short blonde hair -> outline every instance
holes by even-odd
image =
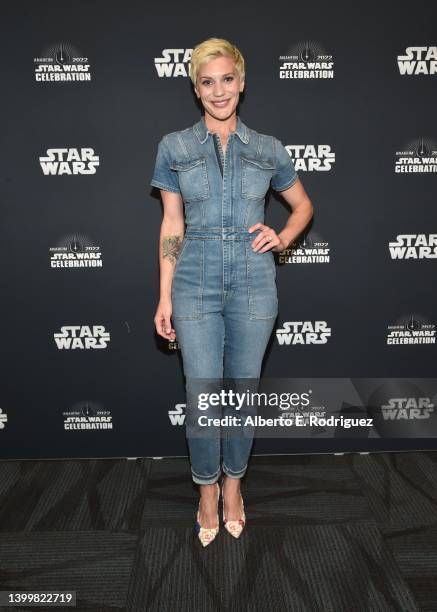
[[[241,53],[237,47],[227,40],[220,38],[210,38],[195,46],[192,53],[191,62],[189,66],[189,75],[195,87],[201,65],[220,56],[229,56],[234,60],[236,70],[240,77],[240,79],[244,79],[245,75],[245,61]]]

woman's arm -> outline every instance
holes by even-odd
[[[310,221],[314,211],[313,206],[299,178],[292,186],[283,191],[279,192],[290,207],[292,211],[282,231],[277,233],[282,243],[272,250],[279,252],[287,248],[291,243],[295,241],[299,234],[303,231]]]
[[[279,193],[285,200],[292,210],[286,224],[278,236],[281,240],[281,244],[271,250],[279,252],[287,248],[299,235],[305,228],[313,216],[313,208],[312,203],[306,192],[299,178],[292,186]]]
[[[275,252],[281,252],[288,247],[305,228],[313,216],[313,208],[312,204],[299,178],[288,188],[279,192],[290,207],[292,211],[282,231],[276,234],[275,230],[264,224],[258,223],[248,228],[249,232],[259,229],[262,230],[251,243],[253,250],[262,253],[271,250]],[[265,242],[268,238],[269,242]]]
[[[171,288],[174,269],[184,236],[185,228],[182,197],[178,194],[168,191],[160,190],[164,208],[163,220],[161,224],[159,246],[160,272],[160,298],[169,298],[171,295]]]
[[[175,266],[184,236],[185,228],[182,195],[161,189],[160,191],[164,209],[163,219],[161,225],[159,243],[160,285],[160,298],[155,318],[155,325],[158,334],[167,339],[173,341],[175,338],[175,333],[171,325],[170,317],[172,312],[171,295],[171,290],[173,277]]]

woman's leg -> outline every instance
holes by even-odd
[[[263,358],[277,317],[262,319],[252,319],[239,312],[232,311],[226,314],[225,319],[224,382],[242,397],[245,392],[257,392]],[[223,408],[223,414],[238,416],[243,424],[237,427],[226,428],[223,434],[223,471],[229,478],[241,479],[245,474],[253,442],[254,426],[248,425],[243,425],[245,417],[250,416],[254,417],[257,413],[257,406],[246,403],[237,410],[231,406]]]
[[[185,419],[187,440],[189,449],[192,477],[195,483],[201,485],[209,485],[218,481],[221,472],[220,465],[220,427],[210,427],[199,424],[199,417],[214,417],[221,416],[221,407],[208,407],[207,411],[199,407],[198,399],[201,393],[219,392],[223,375],[224,322],[221,313],[206,313],[199,319],[190,320],[173,318],[173,324],[178,342],[181,348],[186,390],[186,414]]]
[[[185,428],[190,457],[192,479],[200,487],[199,518],[200,525],[205,528],[216,528],[217,514],[217,482],[221,474],[220,461],[221,442],[220,435],[220,428],[201,427],[196,423],[204,411],[209,416],[221,416],[221,408],[203,411],[198,408],[197,399],[199,393],[219,391],[223,373],[224,322],[221,313],[208,313],[202,315],[200,319],[189,320],[173,318],[173,324],[181,351],[185,378],[186,396]]]
[[[275,323],[278,310],[277,288],[275,282],[276,274],[274,261],[271,253],[262,254],[253,252],[249,243],[236,243],[235,248],[236,258],[235,281],[225,303],[224,315],[225,323],[224,382],[240,393],[257,391],[264,355]],[[224,493],[225,513],[228,520],[238,520],[242,515],[242,499],[240,493],[240,482],[247,469],[250,453],[252,449],[255,426],[244,424],[245,417],[257,415],[257,406],[247,402],[238,411],[233,408],[224,408],[224,412],[240,416],[240,426],[229,428],[223,432],[222,444],[223,448]]]

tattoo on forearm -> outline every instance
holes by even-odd
[[[175,264],[177,260],[181,247],[182,241],[182,237],[178,235],[172,235],[168,236],[165,236],[162,241],[163,257],[169,259],[171,263]]]

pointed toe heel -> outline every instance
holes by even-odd
[[[203,547],[205,547],[211,543],[216,537],[219,531],[219,518],[217,512],[217,526],[213,528],[206,528],[201,526],[199,518],[199,508],[196,517],[195,527],[194,528],[197,535]],[[220,491],[220,487],[217,482],[217,490],[218,488],[217,497],[217,506],[219,499]],[[200,509],[200,499],[199,501],[199,507]]]
[[[222,490],[223,512],[223,522],[226,530],[235,538],[239,538],[246,524],[246,518],[244,508],[244,502],[240,491],[240,495],[242,503],[242,508],[243,510],[241,518],[234,520],[230,520],[226,519],[225,515],[224,506],[224,486],[223,488],[224,481],[222,481]]]

